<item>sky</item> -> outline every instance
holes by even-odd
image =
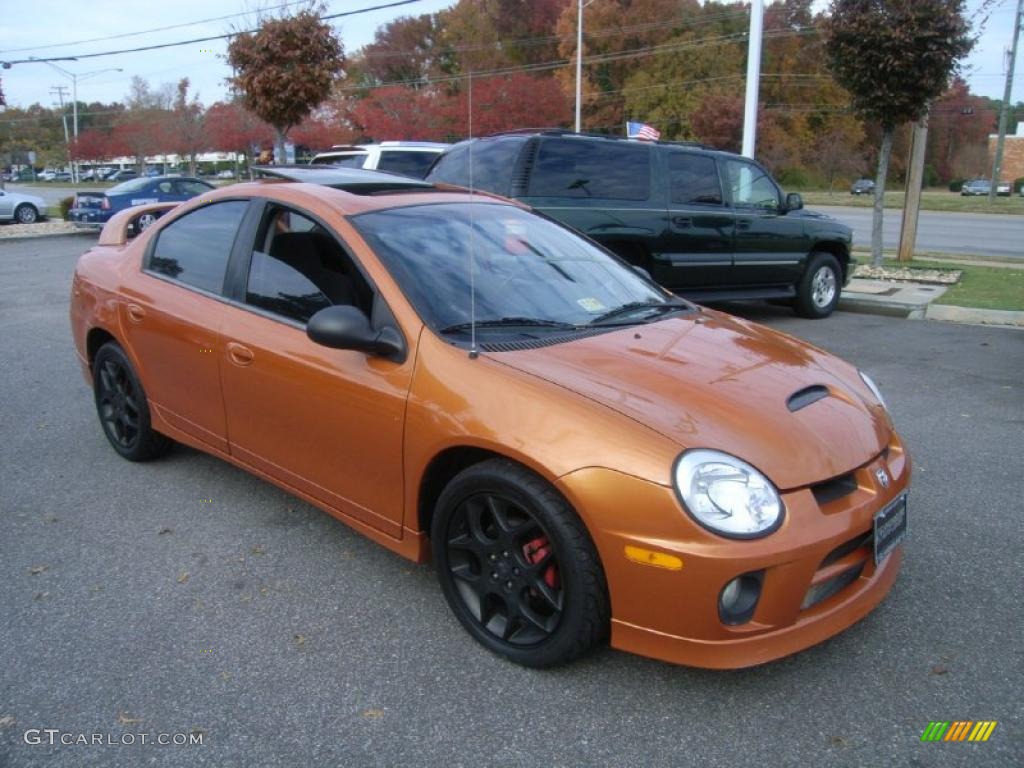
[[[258,9],[280,5],[287,0],[181,0],[140,3],[135,0],[34,0],[7,4],[0,18],[0,61],[38,57],[66,56],[164,43],[223,34],[237,28],[251,28]],[[210,104],[226,96],[225,78],[231,73],[223,59],[225,39],[147,52],[116,55],[55,63],[78,76],[78,98],[82,102],[123,100],[132,75],[143,76],[155,87],[187,76],[203,104]],[[972,54],[965,62],[965,74],[974,93],[1001,99],[1005,80],[1005,52],[1009,48],[1016,0],[996,0],[995,8]],[[50,89],[59,85],[71,86],[71,79],[42,63],[24,63],[0,70],[4,92],[9,105],[56,104],[58,98]],[[377,27],[398,17],[437,11],[452,4],[452,0],[420,0],[402,7],[374,11],[332,21],[348,53],[372,40]],[[329,14],[381,5],[389,0],[327,0]],[[1012,102],[1024,101],[1024,43],[1018,54]],[[132,33],[207,19],[204,23],[139,34]],[[130,34],[119,39],[73,44],[80,40]],[[967,0],[969,16],[984,0]],[[229,19],[209,20],[231,14],[246,14]]]

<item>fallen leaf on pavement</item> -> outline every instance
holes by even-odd
[[[29,570],[30,575],[37,575],[42,573],[48,570],[48,565],[43,564],[41,565],[32,566]]]
[[[177,578],[177,582],[180,584],[185,583],[189,579],[190,575],[188,571],[182,571]]]

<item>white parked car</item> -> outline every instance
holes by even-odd
[[[43,198],[9,190],[0,190],[0,221],[12,221],[25,224],[34,223],[45,216],[46,204]]]
[[[335,145],[328,151],[316,154],[310,164],[317,164],[385,171],[420,179],[424,177],[435,159],[448,148],[448,144],[428,142],[385,141],[378,144],[356,145]]]
[[[229,169],[225,169],[220,171],[216,173],[215,178],[224,179],[231,179],[235,177],[234,171]]]

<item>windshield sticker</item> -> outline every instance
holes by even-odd
[[[592,313],[598,313],[603,311],[607,308],[602,302],[595,298],[589,297],[578,299],[576,303],[582,307],[586,311]]]

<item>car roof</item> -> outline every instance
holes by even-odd
[[[243,195],[263,196],[298,205],[311,198],[327,203],[341,214],[348,216],[375,210],[430,204],[480,202],[506,205],[526,209],[524,205],[484,191],[469,192],[454,186],[427,182],[385,172],[327,166],[296,165],[292,166],[253,166],[262,179],[219,188],[213,195],[214,199]]]
[[[324,153],[328,151],[360,151],[365,152],[370,149],[375,148],[423,149],[432,150],[444,150],[450,145],[445,143],[412,141],[382,141],[384,142],[356,145],[332,145],[329,150],[325,150]]]
[[[729,157],[742,157],[737,153],[709,146],[699,142],[687,141],[655,141],[631,139],[624,136],[577,132],[567,129],[522,129],[514,131],[502,132],[465,140],[460,142],[497,140],[518,137],[545,137],[564,138],[583,141],[599,141],[620,143],[625,146],[636,145],[649,145],[671,147],[696,151]]]

